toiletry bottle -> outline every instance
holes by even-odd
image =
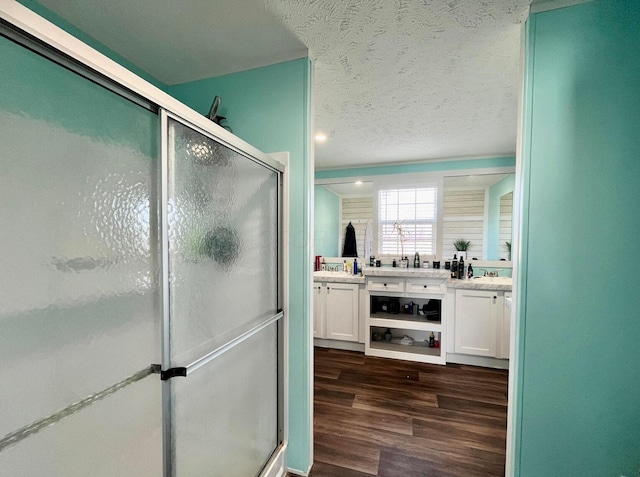
[[[429,342],[428,347],[433,348],[435,345],[435,337],[433,332],[431,332],[429,338]]]
[[[420,257],[418,252],[415,252],[414,259],[414,268],[420,268]]]
[[[468,267],[467,275],[469,279],[473,278],[473,269],[471,263],[470,263]]]
[[[465,269],[464,258],[465,257],[461,256],[459,261],[458,268],[458,279],[464,279],[465,277]]]
[[[375,265],[375,257],[376,256],[372,255],[370,257],[370,267],[374,267]]]
[[[326,262],[324,258],[324,256],[322,259],[321,270],[324,271],[326,270]]]
[[[392,267],[396,268],[394,267],[397,267],[397,264],[396,259],[393,259],[392,266]]]
[[[451,278],[457,278],[458,268],[458,264],[457,257],[454,253],[454,257],[451,263]]]
[[[353,274],[356,275],[358,274],[358,264],[357,259],[354,258],[353,265]]]
[[[346,260],[344,260],[343,263],[343,271],[346,273],[348,273],[348,269]]]

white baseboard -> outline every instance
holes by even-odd
[[[509,359],[500,359],[488,357],[475,356],[465,355],[463,354],[447,353],[446,358],[447,363],[453,363],[458,364],[469,365],[508,370],[509,368]]]
[[[291,468],[289,468],[287,469],[288,473],[298,476],[304,477],[308,477],[309,474],[311,470],[311,465],[308,470],[306,472],[304,471],[299,470]]]
[[[314,346],[325,348],[329,348],[345,350],[354,351],[364,352],[365,348],[363,343],[350,342],[348,341],[333,340],[314,338]]]

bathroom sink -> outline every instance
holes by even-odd
[[[512,277],[492,277],[484,276],[482,277],[474,277],[473,280],[476,283],[485,284],[508,285],[512,285]]]

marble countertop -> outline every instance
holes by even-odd
[[[363,276],[350,274],[340,271],[315,271],[313,275],[314,281],[319,282],[342,283],[350,283],[365,284],[365,277]]]
[[[446,283],[447,288],[460,289],[475,289],[484,290],[507,291],[512,291],[512,279],[505,277],[479,277],[481,278],[464,279],[462,280],[449,278]]]
[[[364,271],[365,276],[373,276],[371,277],[380,276],[391,277],[414,278],[437,278],[446,279],[450,277],[450,271],[444,269],[422,268],[404,268],[382,267],[366,267]]]
[[[505,291],[512,291],[512,282],[511,278],[505,277],[482,277],[460,280],[450,278],[450,271],[442,269],[421,269],[409,268],[405,269],[388,267],[372,268],[367,267],[364,271],[364,276],[347,274],[341,271],[315,271],[313,277],[315,282],[348,283],[365,284],[367,276],[372,277],[428,278],[435,278],[446,279],[445,284],[448,288],[457,289],[471,289]]]

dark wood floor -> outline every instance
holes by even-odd
[[[311,477],[363,477],[371,475],[385,477],[465,477],[504,476],[508,372],[462,365],[439,366],[364,356],[362,353],[315,348],[314,464]]]

